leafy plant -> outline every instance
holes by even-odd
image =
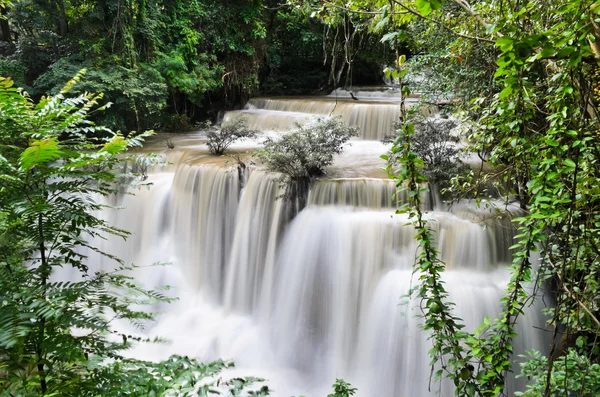
[[[466,2],[456,2],[477,27],[464,31],[449,30],[461,39],[479,41],[493,47],[495,82],[486,87],[493,90],[490,96],[476,99],[471,114],[481,126],[471,135],[472,147],[492,171],[477,181],[460,178],[454,179],[452,188],[469,193],[492,174],[498,185],[503,185],[507,200],[516,197],[525,211],[524,216],[514,220],[519,233],[515,238],[511,276],[505,295],[500,302],[502,311],[496,320],[486,319],[474,333],[463,332],[461,320],[455,317],[440,277],[445,268],[435,250],[433,234],[418,206],[420,187],[427,179],[423,172],[424,163],[415,149],[415,127],[404,121],[393,149],[402,165],[395,177],[398,187],[406,187],[413,200],[406,210],[415,227],[421,250],[414,265],[421,281],[416,291],[422,302],[424,328],[429,331],[433,342],[432,363],[442,367],[435,375],[453,380],[457,395],[484,396],[504,394],[507,373],[511,371],[512,341],[515,336],[515,325],[538,291],[527,286],[534,281],[539,285],[550,284],[556,297],[556,306],[545,311],[553,317],[548,323],[555,329],[547,358],[531,357],[525,367],[527,376],[536,382],[528,391],[535,395],[569,395],[581,392],[580,377],[570,371],[586,361],[597,362],[599,357],[598,282],[598,248],[600,237],[598,226],[599,191],[591,187],[598,176],[598,149],[594,143],[600,123],[597,98],[589,77],[594,75],[600,55],[596,42],[600,36],[600,30],[587,18],[598,18],[600,3],[586,4],[579,1],[558,2],[549,7],[534,1],[514,15],[492,2],[479,2],[476,9]],[[442,2],[424,0],[416,3],[418,17],[430,21],[441,16]],[[541,250],[539,271],[533,266],[531,253]],[[493,23],[486,20],[481,11],[494,15]],[[575,335],[577,342],[570,341],[568,335]]]
[[[131,267],[105,253],[99,253],[116,260],[115,270],[108,272],[89,272],[85,250],[97,251],[87,239],[111,234],[126,237],[129,233],[112,227],[93,213],[103,207],[94,198],[114,193],[121,155],[128,147],[138,146],[150,132],[134,137],[126,138],[89,122],[86,118],[98,104],[101,95],[87,94],[68,99],[66,95],[80,78],[80,73],[56,96],[43,98],[38,104],[32,103],[26,94],[12,87],[12,81],[0,77],[0,117],[2,121],[3,151],[0,161],[1,230],[3,238],[0,247],[0,294],[3,298],[0,315],[0,354],[3,364],[1,373],[10,382],[3,388],[20,393],[40,395],[62,395],[70,393],[73,387],[91,382],[84,374],[87,358],[92,355],[118,359],[118,352],[129,346],[128,339],[138,340],[142,338],[122,335],[116,341],[109,338],[114,318],[129,320],[140,324],[152,318],[152,314],[131,308],[134,302],[169,301],[162,293],[139,288],[126,273]],[[72,268],[79,273],[79,281],[58,281],[52,276],[57,267]],[[101,133],[109,138],[88,139],[86,135]]]
[[[358,134],[357,128],[348,126],[338,119],[332,118],[319,119],[316,123],[308,123],[300,126],[278,139],[269,138],[265,141],[264,148],[256,151],[255,155],[265,162],[271,170],[283,173],[293,180],[306,179],[325,175],[325,169],[334,161],[334,155],[341,153],[345,143]]]
[[[169,397],[192,397],[224,394],[232,396],[265,397],[270,395],[270,390],[267,386],[253,387],[257,383],[263,383],[264,379],[249,377],[225,380],[219,375],[222,370],[233,367],[232,363],[219,360],[207,364],[199,363],[197,360],[182,356],[173,356],[166,360],[159,362],[151,362],[127,359],[103,365],[95,365],[92,371],[92,377],[97,383],[94,396],[116,397],[122,396],[126,390],[127,396],[138,397],[154,396]]]
[[[342,379],[336,379],[336,382],[332,386],[334,390],[334,393],[328,395],[327,397],[348,397],[352,396],[356,393],[357,389],[350,386],[352,385],[348,383]]]
[[[415,132],[411,137],[411,148],[424,162],[422,172],[429,182],[439,188],[445,188],[450,183],[451,179],[466,171],[469,168],[461,161],[460,156],[462,149],[460,145],[460,135],[455,131],[458,124],[457,120],[440,118],[426,118],[418,117],[413,123]],[[393,163],[397,160],[398,153],[393,153],[390,152],[387,160]]]
[[[209,140],[207,144],[210,152],[214,155],[223,155],[230,145],[239,140],[254,138],[257,135],[258,131],[247,128],[246,120],[241,118],[230,121],[225,121],[220,125],[214,126],[209,122],[205,123],[202,128]]]
[[[574,349],[570,349],[565,355],[555,362],[551,370],[550,378],[547,377],[549,367],[548,358],[536,351],[532,351],[523,356],[527,360],[521,366],[521,372],[520,377],[529,379],[525,392],[517,392],[516,396],[529,397],[543,397],[548,390],[551,395],[574,396],[593,396],[600,395],[600,364],[594,362],[588,357],[580,354]]]

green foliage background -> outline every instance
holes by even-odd
[[[93,116],[100,122],[115,130],[143,130],[149,128],[171,131],[185,130],[197,121],[217,118],[220,111],[242,106],[250,95],[262,94],[273,95],[307,94],[330,89],[329,69],[336,56],[323,63],[324,54],[333,44],[322,37],[326,27],[320,20],[308,18],[305,9],[287,6],[276,0],[194,0],[190,1],[144,0],[50,0],[16,0],[2,8],[8,32],[0,41],[0,75],[11,78],[21,87],[25,87],[34,98],[56,93],[73,75],[84,67],[89,71],[75,92],[102,92],[114,106],[102,115]],[[366,79],[378,79],[380,72],[376,57],[362,56]]]

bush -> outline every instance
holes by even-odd
[[[223,155],[227,148],[236,141],[255,137],[257,135],[258,131],[247,128],[245,119],[238,119],[236,120],[223,122],[220,126],[214,126],[209,122],[206,123],[203,128],[206,132],[206,135],[209,140],[207,144],[211,154],[216,155]]]
[[[549,378],[548,374],[548,358],[535,350],[519,357],[526,358],[526,362],[520,364],[522,371],[518,377],[529,379],[525,392],[516,392],[516,396],[527,397],[541,397],[549,394],[553,396],[563,395],[568,396],[600,396],[600,364],[592,362],[586,355],[579,354],[575,349],[569,349],[567,354],[555,360]]]
[[[0,58],[0,76],[5,77],[10,77],[19,87],[26,88],[25,83],[25,69],[23,65],[16,60],[5,57],[6,58]]]
[[[326,397],[348,397],[352,396],[356,393],[357,389],[352,387],[352,385],[346,382],[342,379],[336,379],[336,382],[332,386],[334,390],[334,394],[330,394]]]
[[[419,119],[414,122],[415,133],[411,137],[411,148],[424,162],[424,167],[422,173],[427,177],[429,182],[439,187],[443,188],[455,176],[465,171],[467,167],[460,159],[460,137],[453,133],[458,124],[456,120],[440,118],[429,118],[425,119]],[[399,152],[395,155],[390,154],[388,157],[390,161],[394,162]]]
[[[294,130],[277,140],[269,138],[265,142],[264,148],[255,152],[256,156],[265,162],[271,170],[285,174],[293,180],[306,179],[325,175],[325,168],[333,162],[334,155],[342,152],[344,144],[352,137],[358,135],[358,128],[348,126],[338,119],[326,118],[314,123],[299,126]]]

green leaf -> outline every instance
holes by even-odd
[[[511,50],[512,50],[514,44],[514,40],[508,37],[501,37],[496,40],[496,46],[500,47],[500,48],[503,52],[507,52]]]
[[[399,35],[400,37],[400,32],[391,32],[384,35],[383,36],[380,41],[380,42],[384,43],[387,42],[391,42],[395,40]]]
[[[512,94],[513,90],[512,86],[507,86],[501,91],[499,95],[499,99],[504,99],[510,95]]]
[[[127,146],[127,142],[121,135],[115,134],[110,141],[105,144],[101,150],[101,152],[106,152],[112,155],[118,154],[124,150]]]
[[[416,0],[416,3],[417,9],[422,16],[427,16],[431,13],[432,9],[432,5],[430,1],[426,0]]]
[[[476,386],[472,383],[468,383],[465,387],[465,391],[468,397],[473,397],[475,394],[476,390]]]
[[[29,148],[28,148],[20,155],[20,167],[24,170],[29,170],[37,165],[54,161],[61,157],[63,153],[60,148],[58,139],[54,137],[40,140],[36,140],[31,143]]]
[[[442,0],[430,0],[430,3],[432,10],[437,10],[441,9],[442,5]]]
[[[577,50],[577,48],[573,46],[567,46],[559,51],[557,54],[557,58],[562,59],[569,57],[569,56]]]

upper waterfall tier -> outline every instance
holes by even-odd
[[[246,120],[246,125],[253,130],[264,131],[285,131],[293,128],[298,124],[302,124],[317,117],[318,116],[305,113],[286,111],[278,111],[259,109],[248,109],[240,111],[231,111],[226,113],[223,120],[226,122],[242,118]]]
[[[295,123],[304,121],[312,115],[339,117],[348,124],[359,128],[360,138],[366,140],[380,140],[393,133],[395,124],[399,116],[399,102],[365,101],[357,101],[350,99],[337,99],[333,97],[300,97],[290,98],[278,97],[276,98],[253,98],[248,103],[246,111],[228,112],[226,118],[247,118],[251,125],[264,131],[269,130],[286,129],[292,127]]]
[[[397,87],[387,86],[356,86],[358,87],[343,88],[339,88],[335,90],[328,95],[329,97],[350,98],[353,96],[359,100],[386,100],[384,101],[394,100],[399,101],[401,97],[399,89]],[[413,101],[413,98],[407,98],[408,101]]]
[[[322,179],[315,182],[310,189],[308,200],[309,205],[333,205],[363,207],[376,209],[383,208],[396,208],[396,201],[394,195],[396,191],[395,183],[391,180],[371,179],[362,178],[360,179],[336,179],[332,180]]]

